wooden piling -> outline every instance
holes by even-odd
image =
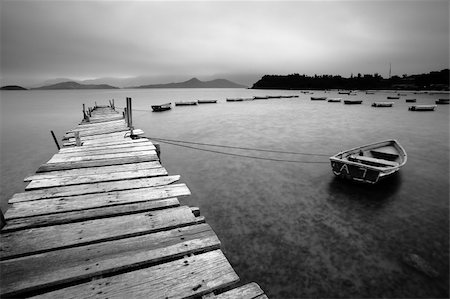
[[[80,132],[79,131],[75,131],[74,133],[75,137],[76,146],[81,146]]]
[[[52,129],[51,131],[51,134],[58,149],[59,150],[60,150],[60,146],[54,133]]]

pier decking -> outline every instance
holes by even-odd
[[[82,298],[196,298],[267,298],[256,282],[237,287],[239,278],[221,250],[218,237],[200,214],[199,209],[180,205],[177,197],[191,195],[188,186],[178,182],[180,175],[169,175],[161,164],[154,144],[146,138],[134,138],[144,132],[135,128],[130,132],[129,122],[111,106],[98,106],[86,113],[83,121],[65,135],[62,149],[38,169],[35,174],[24,179],[28,184],[23,193],[15,194],[10,200],[11,206],[5,215],[6,224],[1,231],[0,256],[0,284],[2,297]]]

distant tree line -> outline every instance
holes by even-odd
[[[253,85],[252,89],[347,89],[352,90],[357,89],[361,90],[370,89],[401,89],[424,90],[449,90],[449,79],[450,69],[446,69],[439,71],[431,72],[427,74],[411,75],[396,76],[386,79],[381,76],[377,73],[373,74],[365,74],[363,75],[359,73],[355,76],[351,75],[349,79],[338,75],[315,75],[313,76],[301,75],[297,73],[288,75],[266,75]]]

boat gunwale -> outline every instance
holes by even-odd
[[[339,162],[356,166],[363,167],[374,170],[384,173],[395,171],[406,164],[407,160],[407,155],[404,149],[397,140],[393,139],[372,143],[342,151],[334,155],[329,158],[331,162]],[[404,157],[403,161],[396,166],[384,167],[379,167],[365,164],[351,161],[347,159],[340,158],[336,157],[352,151],[355,151],[362,148],[384,144],[382,143],[393,144],[398,147],[400,153]]]

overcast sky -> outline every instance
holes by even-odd
[[[17,1],[1,0],[1,84],[28,84],[58,77],[81,79],[104,77],[122,77],[149,76],[164,81],[174,78],[190,78],[209,79],[215,77],[225,77],[242,80],[263,74],[340,74],[348,77],[352,73],[379,73],[386,78],[391,61],[392,73],[397,75],[421,73],[449,68],[449,1],[281,1],[183,1],[179,2],[137,1]]]

